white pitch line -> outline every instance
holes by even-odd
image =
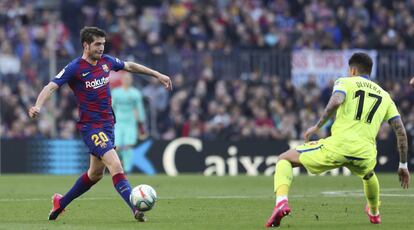
[[[0,202],[18,202],[35,201],[49,201],[52,199],[42,198],[23,198],[19,199],[13,198],[2,198],[1,200],[0,198]],[[117,198],[115,197],[99,197],[93,198],[94,197],[90,198],[79,198],[76,200],[111,200]]]
[[[198,196],[194,197],[158,197],[159,200],[173,200],[192,199],[273,199],[273,197],[271,196]],[[13,198],[2,198],[1,197],[0,202],[17,202],[38,201],[49,201],[52,199],[42,198],[23,198],[19,199]],[[76,200],[115,200],[120,198],[115,196],[113,197],[97,197],[79,198]],[[308,197],[304,195],[292,195],[291,197],[301,198],[302,197]]]
[[[363,197],[364,193],[359,190],[352,190],[347,191],[326,191],[319,193],[321,194],[314,195],[296,194],[288,196],[294,198],[304,198],[327,197]],[[273,199],[273,196],[259,196],[261,195],[253,196],[224,195],[220,196],[198,196],[190,197],[192,196],[182,197],[171,197],[167,196],[163,197],[163,196],[159,197],[159,200],[171,200],[194,199]],[[19,199],[13,198],[0,198],[0,202],[17,202],[40,201],[49,201],[52,199],[44,198],[23,198]],[[76,200],[112,200],[121,199],[117,196],[110,196],[108,197],[95,197],[79,198]],[[380,196],[387,197],[414,197],[414,194],[399,194],[385,193],[381,193]]]
[[[274,197],[270,196],[198,196],[194,197],[158,197],[159,200],[171,200],[190,199],[271,199]],[[49,201],[52,199],[42,198],[23,198],[19,199],[13,198],[2,198],[1,197],[0,202],[17,202],[38,201]],[[111,197],[97,197],[79,198],[75,200],[113,200],[120,199],[119,197],[115,196]],[[291,196],[294,197],[298,197],[295,195]],[[303,197],[302,195],[299,197]]]
[[[321,194],[328,195],[348,194],[362,194],[365,192],[361,189],[356,189],[354,190],[334,190],[322,191]],[[380,192],[381,194],[384,192],[400,192],[404,190],[401,188],[380,188]],[[408,194],[394,193],[390,195],[414,195],[413,193]]]
[[[352,192],[361,193],[365,192],[361,189],[357,189],[353,190],[332,190],[324,191],[321,193],[326,192],[331,192],[329,191],[338,192]],[[402,188],[380,188],[380,192],[388,191],[389,192],[398,191],[396,192],[400,191],[404,191],[403,190]]]
[[[344,197],[352,197],[350,196],[357,197],[361,197],[365,196],[363,192],[347,191],[327,191],[320,193],[325,196]],[[387,197],[414,197],[414,194],[402,194],[384,193],[380,193],[380,196]]]

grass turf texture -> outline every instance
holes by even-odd
[[[262,229],[274,206],[273,190],[273,178],[261,176],[257,177],[207,177],[192,175],[185,175],[177,177],[130,175],[128,177],[132,186],[144,183],[153,186],[157,192],[159,200],[154,209],[146,213],[149,221],[145,223],[139,223],[134,220],[129,209],[113,187],[109,174],[88,192],[69,205],[66,212],[55,221],[48,221],[47,217],[51,206],[50,198],[54,192],[65,193],[78,178],[75,176],[25,175],[0,175],[0,229],[123,229],[169,229]],[[382,197],[381,211],[383,222],[380,226],[370,224],[363,210],[365,203],[362,188],[362,183],[357,177],[331,176],[303,176],[295,177],[291,190],[289,203],[293,214],[283,219],[281,229],[290,229],[413,229],[414,223],[413,215],[414,193],[412,189],[404,190],[400,188],[396,174],[379,174]]]

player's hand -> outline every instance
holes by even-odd
[[[30,108],[29,111],[29,117],[32,118],[36,118],[40,112],[40,108],[36,106],[34,106]]]
[[[407,189],[409,186],[410,178],[410,174],[408,170],[408,169],[403,168],[399,168],[398,171],[399,180],[401,184],[401,186],[405,189]]]
[[[414,89],[414,77],[412,78],[411,79],[409,83]]]
[[[158,80],[163,84],[166,89],[171,91],[172,89],[172,83],[171,79],[167,76],[163,74],[159,73],[157,76]]]
[[[310,127],[305,133],[304,136],[305,142],[308,142],[310,137],[311,137],[313,133],[314,134],[320,129],[316,126],[314,126]]]

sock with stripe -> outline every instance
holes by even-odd
[[[132,190],[130,185],[124,173],[118,173],[112,177],[113,183],[113,184],[115,188],[127,204],[131,209],[134,213],[134,209],[130,201],[130,195]]]
[[[60,201],[61,208],[63,209],[68,205],[75,199],[80,196],[91,188],[97,181],[92,181],[88,176],[86,171],[85,173],[81,175],[70,190],[64,195]]]

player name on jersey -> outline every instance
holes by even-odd
[[[379,94],[381,94],[381,90],[377,88],[377,86],[373,84],[370,83],[372,82],[364,81],[357,81],[355,82],[358,88],[367,88],[371,89],[375,91]]]

